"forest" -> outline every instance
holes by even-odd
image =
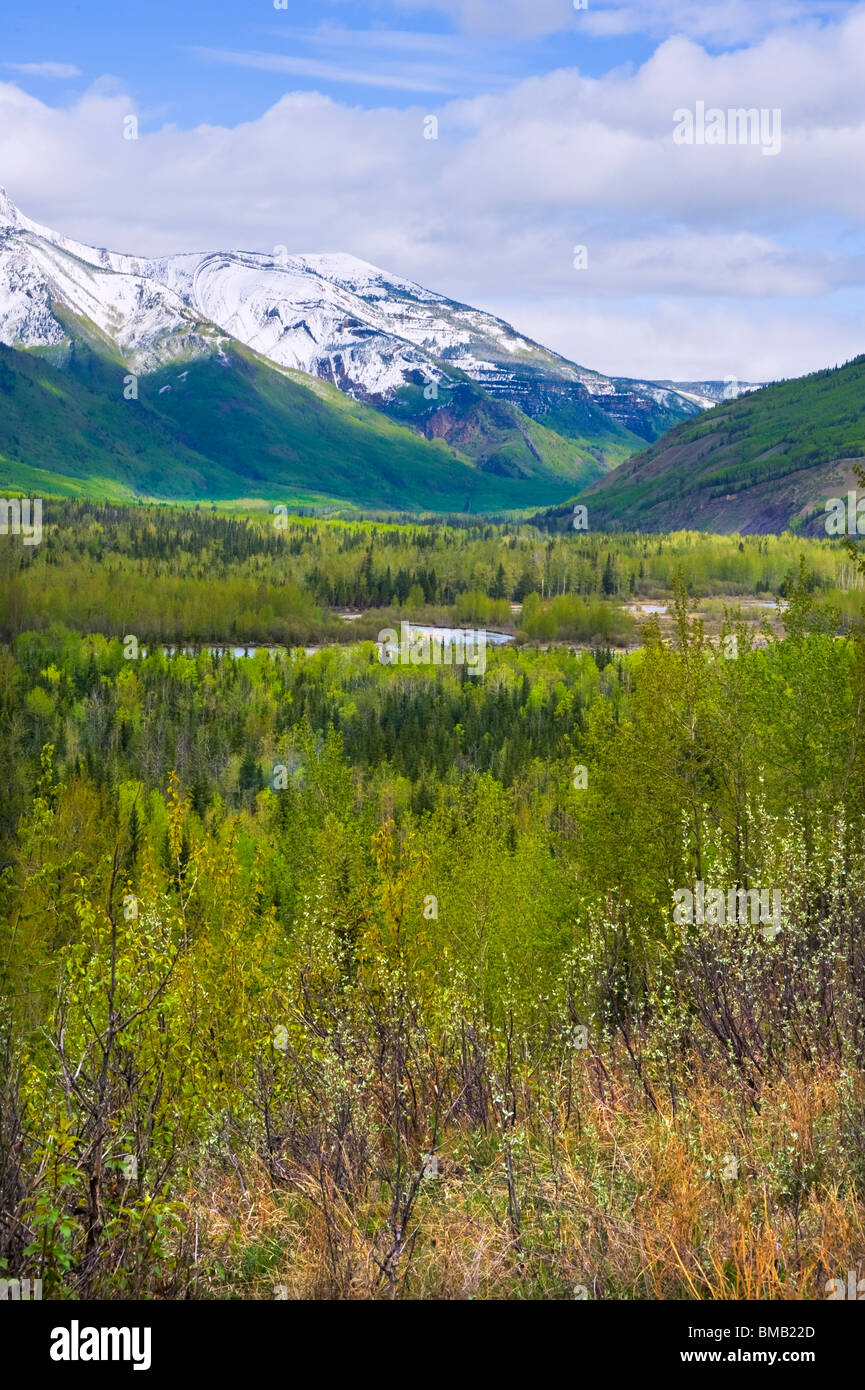
[[[304,645],[370,638],[402,617],[438,624],[479,624],[535,639],[632,645],[636,635],[627,607],[641,599],[669,599],[676,581],[711,607],[785,596],[805,559],[807,582],[819,602],[838,610],[848,629],[861,609],[863,582],[854,558],[836,541],[779,536],[708,536],[687,530],[665,535],[578,533],[550,536],[528,523],[470,521],[449,525],[380,520],[330,521],[292,515],[174,508],[158,505],[127,507],[54,499],[42,544],[0,546],[0,638],[8,642],[23,632],[59,624],[83,632],[161,642]],[[339,613],[354,609],[350,633]]]
[[[528,523],[344,521],[62,501],[47,507],[44,543],[28,550],[3,538],[0,669],[0,1275],[31,1274],[51,1298],[805,1299],[859,1265],[865,1245],[865,659],[862,557],[841,542],[755,536],[543,534]],[[513,639],[487,651],[486,671],[382,664],[375,637],[398,620],[488,625]],[[676,895],[699,887],[780,895],[780,932],[738,916],[676,920]],[[779,604],[773,622],[746,611],[759,598]]]

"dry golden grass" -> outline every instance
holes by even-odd
[[[255,1158],[189,1203],[202,1240],[198,1296],[372,1299],[386,1297],[441,1299],[542,1298],[748,1300],[824,1298],[826,1279],[865,1270],[865,1211],[855,1165],[863,1159],[844,1139],[840,1078],[822,1070],[766,1085],[754,1106],[745,1106],[737,1092],[703,1080],[672,1110],[654,1112],[640,1091],[619,1077],[613,1101],[597,1096],[588,1070],[569,1125],[559,1119],[509,1131],[519,1205],[518,1234],[509,1211],[502,1135],[457,1128],[443,1136],[438,1177],[423,1181],[390,1273],[384,1268],[395,1244],[389,1183],[372,1178],[358,1191],[340,1190],[311,1170],[277,1189]],[[387,1152],[383,1145],[380,1172],[387,1172]]]

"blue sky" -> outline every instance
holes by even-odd
[[[619,374],[756,379],[795,374],[862,352],[865,293],[865,2],[844,0],[591,0],[579,11],[571,0],[289,0],[285,10],[266,0],[94,0],[51,7],[6,0],[0,18],[0,181],[26,214],[87,242],[151,254],[221,246],[350,252],[507,318],[524,331],[586,365]],[[770,159],[758,148],[676,147],[673,112],[698,104],[781,109],[784,146]],[[574,246],[588,246],[588,269],[574,270]],[[121,138],[131,114],[137,122],[137,141]],[[430,116],[438,121],[437,140],[423,139]]]
[[[320,0],[289,0],[288,9],[275,10],[271,0],[150,0],[140,4],[103,0],[57,6],[24,5],[11,0],[12,12],[0,15],[0,49],[6,62],[29,64],[48,61],[79,70],[80,77],[58,77],[18,74],[28,88],[48,101],[65,100],[105,74],[116,75],[150,115],[150,127],[167,120],[188,128],[202,122],[234,124],[253,119],[287,89],[317,90],[353,104],[406,106],[426,94],[475,95],[566,64],[596,75],[628,61],[643,61],[652,52],[653,40],[641,32],[597,38],[588,35],[584,15],[565,0],[559,5],[561,27],[549,32],[464,26],[458,14],[433,8]]]

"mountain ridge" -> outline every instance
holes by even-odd
[[[31,422],[50,419],[62,442],[64,424],[51,405],[51,379],[14,371],[6,360],[7,404],[17,388],[31,407],[0,419],[0,453],[6,478],[54,459],[58,477],[87,480],[80,413],[89,409],[104,424],[92,447],[91,483],[120,483],[148,496],[156,482],[173,497],[185,478],[197,499],[211,485],[222,498],[228,486],[247,496],[253,482],[268,496],[287,487],[366,505],[519,508],[546,505],[595,480],[681,420],[697,416],[722,383],[658,384],[604,376],[555,354],[498,318],[347,254],[221,251],[146,258],[86,245],[27,218],[0,188],[0,345],[46,358],[61,374],[74,362],[78,371],[65,381],[72,424],[66,446],[77,467],[69,472]],[[260,457],[237,441],[233,457],[196,407],[192,391],[176,386],[169,369],[182,361],[214,413],[237,424],[246,411]],[[136,467],[136,445],[110,397],[131,383],[147,414],[147,442],[138,452],[151,471]],[[242,380],[220,401],[210,362],[243,364]],[[364,407],[349,428],[339,396]],[[337,391],[336,396],[318,391],[315,406],[301,395],[317,382]],[[314,417],[320,436],[321,470],[307,426]],[[342,439],[343,467],[331,456]]]
[[[289,254],[284,246],[267,253],[233,250],[146,257],[88,246],[27,218],[0,188],[0,220],[5,258],[18,249],[20,278],[34,260],[72,309],[84,312],[107,330],[113,322],[134,365],[150,366],[159,361],[159,340],[185,322],[207,321],[276,363],[328,379],[356,398],[386,409],[402,387],[423,386],[427,415],[434,413],[438,391],[465,377],[543,423],[550,389],[560,402],[593,407],[613,430],[623,427],[639,439],[654,439],[673,421],[698,412],[712,397],[674,386],[607,375],[576,364],[517,331],[504,320],[345,253]],[[50,313],[37,289],[42,312],[37,319],[23,319],[0,280],[0,339],[11,345],[23,329],[23,345],[36,345],[49,329]]]
[[[551,510],[550,525],[567,525],[568,508],[576,499],[587,507],[592,529],[695,530],[768,534],[790,529],[813,535],[826,534],[826,501],[844,497],[858,485],[854,469],[865,460],[865,357],[863,353],[840,366],[771,384],[754,393],[725,401],[694,420],[683,422],[658,441],[579,493],[578,498]]]

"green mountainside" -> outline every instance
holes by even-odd
[[[214,353],[179,359],[137,380],[137,400],[123,396],[129,369],[102,335],[78,320],[70,348],[23,351],[0,346],[0,487],[116,498],[140,496],[181,500],[255,498],[276,502],[329,500],[435,511],[490,510],[554,503],[599,471],[598,459],[510,407],[478,396],[465,429],[464,448],[427,439],[317,379],[279,369],[236,342],[224,339]]]
[[[719,405],[669,431],[660,440],[584,490],[578,499],[588,507],[590,528],[663,530],[682,527],[717,532],[772,533],[789,528],[811,534],[825,533],[825,503],[829,497],[842,497],[857,484],[852,466],[865,457],[865,358],[863,354],[843,366],[770,385]],[[568,525],[571,505],[553,508],[552,524]]]

